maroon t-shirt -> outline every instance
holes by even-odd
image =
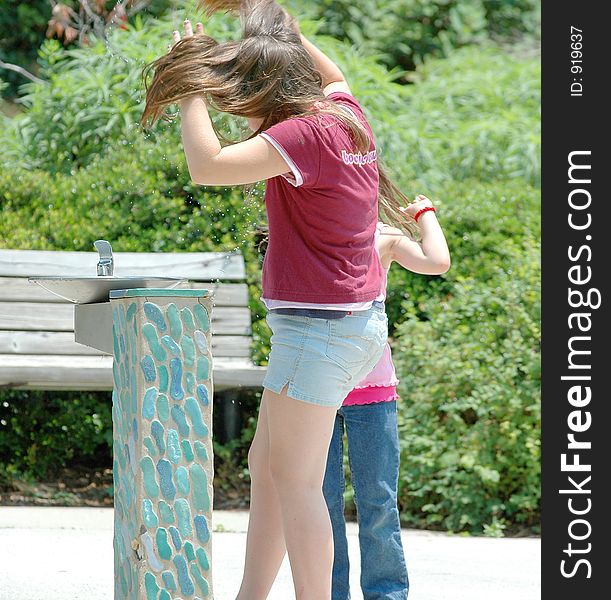
[[[351,110],[364,125],[371,139],[369,152],[363,155],[356,150],[347,127],[332,115],[320,115],[292,118],[272,126],[261,135],[283,155],[291,167],[291,172],[268,180],[265,197],[269,227],[269,242],[263,266],[263,298],[325,304],[363,302],[375,299],[381,292],[383,272],[375,246],[375,234],[378,217],[378,194],[379,178],[373,133],[358,102],[350,94],[335,92],[328,97]]]

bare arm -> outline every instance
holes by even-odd
[[[274,177],[290,171],[286,161],[274,147],[260,136],[230,146],[222,147],[214,131],[205,100],[201,97],[192,97],[181,101],[182,118],[181,123],[184,150],[191,178],[196,183],[204,185],[236,185],[252,183]]]
[[[380,253],[384,266],[388,266],[392,261],[396,261],[403,267],[413,272],[421,274],[436,275],[442,274],[448,271],[451,265],[450,256],[445,237],[434,212],[430,211],[422,214],[418,221],[421,230],[422,242],[416,242],[405,235],[401,230],[387,226],[382,230],[380,238]],[[429,199],[424,199],[416,202],[408,207],[409,214],[414,214],[425,206],[433,206]]]
[[[204,185],[236,185],[252,183],[274,177],[290,171],[290,168],[279,152],[268,142],[259,136],[230,146],[222,147],[212,125],[205,99],[198,96],[193,96],[180,102],[182,116],[181,127],[184,150],[191,178],[196,183]],[[193,30],[190,22],[185,20],[185,36],[193,36]],[[180,33],[175,30],[173,37],[175,43],[180,40]],[[203,24],[197,23],[197,33],[203,33]]]
[[[196,183],[203,185],[241,185],[268,179],[289,172],[290,167],[280,153],[268,142],[260,136],[230,146],[222,147],[213,128],[204,97],[192,97],[181,101],[181,121],[183,145],[191,178]],[[336,91],[351,93],[342,73],[335,63],[305,37],[301,36],[302,42],[312,58],[316,67],[323,75],[323,90],[326,95]],[[185,24],[185,36],[194,35],[191,23],[187,20]],[[175,30],[173,37],[175,43],[180,40],[180,33]],[[203,25],[199,22],[195,33],[203,33]]]
[[[340,91],[351,94],[350,89],[341,70],[330,58],[305,37],[301,34],[301,39],[302,43],[312,58],[316,68],[321,74],[323,78],[322,86],[324,94],[328,95],[333,92]]]

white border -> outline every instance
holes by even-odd
[[[294,181],[285,175],[282,175],[289,183],[295,187],[300,187],[303,183],[303,176],[294,162],[282,146],[266,132],[258,134],[273,145],[276,150],[280,153],[290,168],[294,177]]]

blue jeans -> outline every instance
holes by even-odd
[[[323,489],[333,528],[334,552],[332,600],[350,600],[349,561],[343,498],[345,487],[343,464],[343,435],[345,427],[348,441],[348,456],[357,513],[361,559],[361,588],[365,600],[407,600],[409,586],[408,577],[401,539],[399,515],[397,507],[397,491],[399,467],[399,450],[396,401],[373,404],[341,407],[338,411],[329,451]]]

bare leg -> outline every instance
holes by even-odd
[[[284,538],[279,500],[271,475],[269,457],[270,451],[266,399],[264,393],[260,408],[256,432],[249,453],[248,460],[251,479],[250,507],[245,564],[241,587],[236,600],[266,600],[282,562],[286,549]]]
[[[264,393],[269,427],[270,459],[271,474],[279,497],[285,541],[290,560],[297,600],[330,600],[333,558],[333,544],[331,523],[322,490],[328,450],[336,414],[336,407],[329,408],[317,406],[287,397],[285,388],[280,395],[266,389]]]

